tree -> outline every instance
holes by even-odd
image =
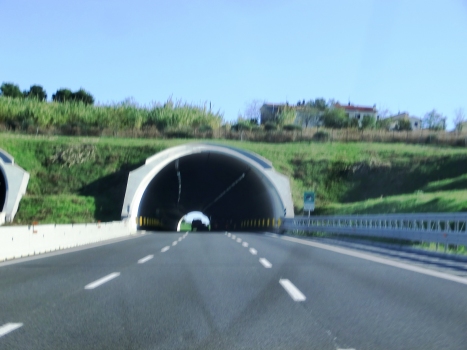
[[[258,99],[254,99],[247,103],[245,108],[244,115],[245,118],[251,120],[249,121],[256,120],[256,124],[258,124],[260,120],[261,116],[261,112],[260,109],[264,103],[265,102]]]
[[[439,113],[434,109],[431,111],[426,113],[423,119],[423,123],[425,128],[432,130],[445,130],[446,125],[446,118],[440,113]]]
[[[456,131],[461,132],[463,128],[463,124],[464,124],[466,120],[466,116],[465,112],[463,108],[459,108],[455,110],[455,112],[454,123]]]
[[[390,119],[386,118],[381,118],[381,117],[376,121],[376,125],[375,125],[377,129],[389,129],[391,123]]]
[[[22,98],[23,94],[20,89],[18,85],[11,83],[2,83],[0,89],[2,96],[16,98]]]
[[[301,124],[305,124],[305,127],[308,127],[310,125],[319,125],[321,117],[321,114],[319,110],[315,107],[307,103],[307,104],[301,106],[297,113],[300,119]]]
[[[83,102],[84,104],[91,105],[94,103],[94,99],[92,95],[88,92],[81,88],[81,89],[76,92],[75,91],[72,95],[72,99],[76,101]]]
[[[397,125],[396,123],[395,129],[399,131],[411,131],[412,129],[412,125],[409,119],[408,118],[404,118],[399,120],[398,119]]]
[[[369,115],[367,114],[363,116],[361,123],[361,129],[374,129],[376,126],[376,119],[373,115]]]
[[[322,118],[323,114],[327,107],[326,102],[324,98],[317,98],[314,100],[309,100],[305,105],[304,101],[297,106],[301,106],[297,114],[300,120],[301,124],[305,124],[305,127],[308,127],[310,125],[314,125],[318,126],[322,122]]]
[[[56,93],[52,95],[52,100],[56,102],[63,102],[72,100],[72,98],[73,94],[71,90],[64,88],[57,90],[57,92]]]
[[[315,101],[312,102],[312,106],[318,109],[319,111],[324,112],[326,110],[327,106],[326,102],[324,98],[316,98]]]
[[[44,90],[42,86],[38,85],[32,85],[29,90],[30,91],[25,91],[24,96],[28,98],[34,98],[40,101],[44,101],[47,99],[47,95],[45,90]]]
[[[382,107],[378,109],[378,120],[380,120],[385,119],[389,117],[394,114],[387,108],[383,107]]]
[[[275,122],[279,125],[281,125],[292,124],[295,120],[296,116],[296,112],[294,108],[287,105],[283,107],[281,111],[277,114]]]
[[[332,128],[343,128],[347,126],[349,124],[347,115],[346,114],[344,109],[340,108],[330,108],[325,111],[323,115],[323,122],[325,127]]]

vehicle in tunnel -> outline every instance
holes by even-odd
[[[198,231],[196,232],[205,231],[209,231],[209,226],[202,222],[204,221],[200,220],[193,220],[191,224],[192,226],[192,231]]]

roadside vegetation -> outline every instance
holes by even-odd
[[[303,214],[303,191],[315,190],[316,196],[316,214],[337,214],[415,212],[467,212],[467,150],[460,148],[444,148],[427,145],[385,144],[381,143],[337,143],[303,142],[278,144],[224,140],[215,142],[252,151],[272,161],[276,170],[290,177],[296,216]],[[0,147],[10,153],[15,158],[15,162],[31,174],[29,185],[15,220],[15,224],[27,224],[33,221],[62,223],[119,220],[129,171],[141,166],[148,157],[164,149],[188,142],[183,139],[160,140],[93,137],[31,136],[4,133],[0,135]]]

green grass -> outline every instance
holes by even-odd
[[[182,222],[180,226],[180,231],[190,231],[192,230],[192,226],[191,223]]]
[[[467,247],[463,246],[438,244],[430,242],[423,242],[423,243],[391,238],[381,237],[364,236],[340,234],[336,234],[321,232],[309,232],[294,230],[296,231],[289,231],[290,234],[299,236],[323,238],[340,239],[345,238],[345,240],[352,241],[357,243],[362,242],[373,244],[376,243],[381,243],[387,245],[392,245],[395,247],[399,247],[403,246],[416,248],[429,251],[446,253],[450,254],[467,255]]]
[[[207,108],[207,104],[200,106],[191,105],[180,101],[173,102],[170,98],[165,104],[154,104],[148,107],[139,105],[133,101],[129,100],[109,105],[87,105],[81,102],[48,102],[29,99],[12,98],[0,96],[0,123],[16,130],[28,130],[28,128],[62,128],[79,127],[85,129],[94,128],[101,129],[108,128],[116,131],[121,130],[140,130],[146,127],[154,127],[160,130],[168,130],[183,127],[195,128],[202,126],[219,127],[222,121],[222,115],[218,112],[212,112]]]
[[[312,190],[316,192],[316,214],[388,213],[401,212],[450,212],[467,211],[467,150],[459,148],[440,148],[432,146],[374,143],[332,143],[304,142],[279,144],[216,140],[217,144],[224,144],[249,150],[271,160],[276,170],[289,176],[296,215],[302,214],[303,191]],[[19,224],[34,220],[45,222],[82,222],[119,220],[129,171],[144,164],[145,159],[166,148],[186,143],[186,140],[136,139],[115,138],[27,136],[0,132],[0,147],[14,156],[15,162],[31,174],[26,196],[22,200],[15,222]]]

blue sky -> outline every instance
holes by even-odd
[[[39,1],[0,0],[0,82],[15,82],[23,90],[34,84],[43,85],[50,97],[58,88],[86,89],[101,103],[118,102],[131,97],[141,104],[166,101],[169,97],[195,104],[212,103],[212,108],[222,112],[226,121],[235,120],[252,99],[289,103],[321,97],[362,105],[376,105],[394,112],[405,111],[420,117],[434,108],[452,120],[455,108],[467,108],[467,0],[329,0],[325,1],[275,0],[204,0],[131,1],[113,0],[43,0]]]

